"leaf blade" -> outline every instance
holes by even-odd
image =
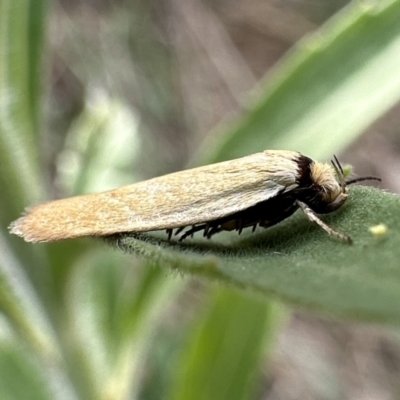
[[[400,272],[397,264],[400,223],[399,211],[400,200],[398,196],[366,187],[354,187],[351,191],[351,197],[342,209],[323,218],[328,224],[351,235],[356,242],[352,247],[331,237],[307,221],[304,215],[298,214],[278,225],[263,232],[240,239],[233,234],[228,234],[216,244],[197,239],[194,243],[169,245],[164,243],[156,250],[158,261],[169,267],[187,273],[204,276],[279,299],[288,304],[353,318],[400,323],[400,309],[396,306],[400,301]],[[134,242],[133,238],[122,238],[122,245],[149,258],[154,258],[152,244]],[[390,228],[384,238],[376,238],[369,232],[368,227],[383,222]],[[147,247],[145,251],[141,250],[143,245]]]

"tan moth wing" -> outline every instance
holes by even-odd
[[[26,214],[11,224],[10,231],[30,242],[43,242],[83,236],[102,236],[124,232],[140,232],[164,229],[171,229],[217,219],[240,211],[276,195],[283,190],[290,190],[297,186],[296,179],[298,173],[296,161],[300,153],[288,151],[266,151],[238,159],[182,171],[100,193],[78,196],[44,203],[28,208]]]

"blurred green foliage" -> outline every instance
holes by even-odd
[[[2,312],[0,323],[0,398],[102,399],[153,398],[161,397],[201,399],[217,393],[218,398],[252,398],[257,378],[257,367],[270,343],[278,322],[276,306],[249,293],[213,287],[202,292],[202,311],[189,322],[187,317],[182,324],[173,311],[175,302],[188,296],[187,279],[166,272],[168,251],[159,246],[149,266],[106,246],[100,241],[85,239],[46,245],[31,245],[7,234],[6,227],[27,205],[49,197],[45,190],[48,180],[40,163],[49,157],[38,155],[47,149],[41,141],[44,122],[40,119],[44,102],[42,61],[45,47],[44,34],[47,21],[47,2],[42,0],[0,0],[0,184],[2,188],[0,199],[0,305]],[[212,162],[251,151],[283,145],[287,148],[307,149],[310,156],[324,158],[351,142],[365,127],[397,101],[400,96],[398,66],[400,35],[400,2],[395,0],[350,5],[317,32],[304,40],[284,58],[260,87],[247,112],[231,124],[218,129],[218,139],[206,143],[196,162]],[[132,158],[141,147],[137,135],[139,107],[132,114],[121,101],[105,96],[102,100],[90,99],[101,107],[84,106],[68,127],[66,138],[58,143],[58,167],[54,172],[58,186],[67,194],[103,189],[127,181]],[[150,354],[164,338],[159,331],[161,325],[171,319],[171,347],[152,370],[145,367],[151,365]],[[330,246],[330,239],[309,233],[311,244]],[[154,92],[151,96],[160,100],[157,104],[162,108],[169,99]],[[240,260],[234,259],[232,272],[240,270]],[[165,69],[162,63],[154,63],[157,71]],[[149,52],[149,45],[137,50]],[[117,116],[122,116],[123,124],[118,124]],[[254,260],[255,271],[259,261]]]

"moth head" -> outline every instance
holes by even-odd
[[[379,178],[373,177],[362,177],[349,180],[345,180],[345,175],[341,166],[336,156],[334,156],[334,160],[331,161],[332,165],[314,162],[310,165],[310,170],[311,186],[305,195],[304,201],[314,212],[321,214],[329,213],[338,209],[344,204],[348,196],[348,185],[361,181],[368,180],[380,180]]]

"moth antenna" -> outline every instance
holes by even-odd
[[[346,183],[347,185],[362,181],[370,180],[374,180],[381,181],[381,178],[376,177],[372,176],[368,176],[364,177],[361,177],[348,180],[345,181],[345,185]],[[342,167],[336,155],[334,155],[334,160],[335,158],[336,163],[337,167],[336,167],[335,168],[337,172],[337,168],[338,167],[339,168],[341,173],[341,177],[342,175],[344,179],[344,172]]]
[[[375,180],[381,182],[382,180],[382,179],[377,177],[371,176],[365,176],[367,177],[362,177],[356,178],[349,180],[346,181],[346,183],[347,185],[362,181],[371,180]]]
[[[339,167],[341,173],[344,177],[344,172],[342,167],[336,155],[334,155],[334,158],[338,167]]]
[[[336,156],[335,154],[334,156],[334,160],[331,160],[331,162],[340,181],[340,185],[343,189],[346,187],[346,183],[343,170],[339,161]]]

